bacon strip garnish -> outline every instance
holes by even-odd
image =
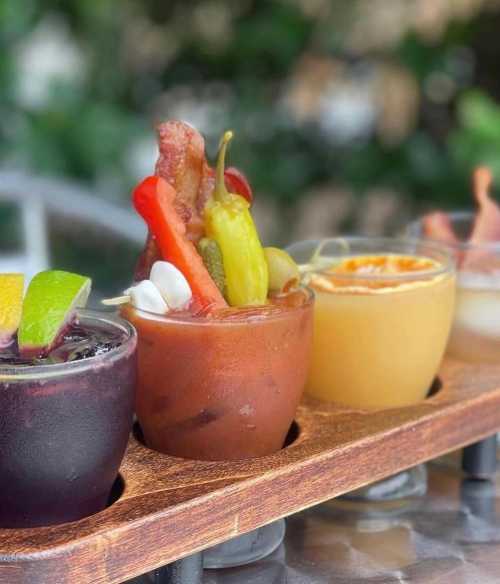
[[[473,174],[473,186],[474,194],[478,207],[478,211],[474,223],[469,242],[479,246],[486,243],[500,242],[500,209],[498,205],[490,196],[490,190],[492,185],[493,179],[491,172],[487,167],[478,167]],[[482,249],[480,247],[471,249],[466,252],[461,265],[461,269],[467,269],[477,271],[490,271],[494,269],[499,270],[498,259],[496,254],[492,254],[488,249]]]
[[[198,201],[203,174],[207,171],[208,166],[205,157],[205,144],[202,135],[190,126],[180,121],[169,121],[159,125],[157,129],[160,153],[155,170],[155,174],[161,177],[173,186],[177,193],[175,204],[177,212],[186,225],[190,239],[197,240],[203,231],[203,221],[199,211]]]
[[[195,243],[204,235],[204,226],[203,215],[205,206],[213,191],[215,184],[215,173],[206,160],[205,151],[205,142],[203,136],[188,124],[181,121],[168,121],[160,124],[157,129],[159,148],[159,156],[155,169],[155,174],[166,180],[177,192],[175,204],[176,211],[186,225],[186,231],[189,239]],[[136,265],[135,276],[136,281],[148,278],[153,262],[163,259],[151,234],[149,234],[144,249]],[[246,197],[251,190],[244,175],[233,169],[244,190],[241,194]]]
[[[159,125],[157,129],[159,148],[159,156],[155,169],[155,174],[165,179],[176,191],[175,209],[187,227],[187,234],[190,239],[197,241],[203,233],[203,222],[199,211],[198,198],[204,172],[208,167],[205,157],[205,148],[203,136],[186,123],[178,121],[168,121]],[[135,279],[140,280],[148,278],[153,262],[163,259],[153,237],[150,233],[146,241],[145,248],[138,261],[136,268]],[[205,194],[207,190],[205,185]]]
[[[490,195],[493,178],[490,170],[486,167],[480,166],[475,169],[472,179],[472,186],[478,209],[470,236],[467,242],[479,246],[486,243],[500,242],[500,208]],[[425,237],[453,245],[459,244],[460,240],[453,231],[449,217],[446,213],[436,212],[423,217],[423,230]],[[491,254],[488,250],[478,248],[465,251],[467,252],[456,251],[456,258],[461,269],[487,270],[493,268],[495,263]]]
[[[500,209],[498,205],[490,196],[490,191],[493,180],[492,175],[489,169],[485,167],[478,167],[473,174],[473,183],[474,193],[479,209],[474,224],[470,239],[470,243],[477,244],[500,241]]]

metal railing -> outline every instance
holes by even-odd
[[[146,230],[142,220],[132,212],[92,194],[86,189],[78,185],[57,179],[31,176],[17,171],[0,170],[0,201],[11,202],[20,208],[20,226],[22,242],[21,249],[13,253],[5,254],[0,253],[0,272],[24,272],[29,279],[36,273],[50,266],[50,256],[47,218],[49,214],[66,219],[69,229],[73,225],[88,224],[130,242],[140,244],[144,242]]]

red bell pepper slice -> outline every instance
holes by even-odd
[[[167,181],[157,176],[150,176],[143,180],[135,189],[133,193],[133,203],[137,211],[144,219],[153,235],[164,260],[171,262],[184,274],[190,286],[197,305],[204,310],[226,307],[227,304],[205,266],[193,243],[189,240],[186,234],[186,226],[177,213],[174,206],[176,194],[175,190]]]

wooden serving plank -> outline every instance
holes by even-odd
[[[222,462],[191,461],[169,457],[149,450],[132,437],[120,472],[126,484],[122,497],[104,512],[74,523],[46,528],[0,531],[0,583],[21,584],[107,584],[118,583],[277,519],[456,449],[492,434],[500,428],[500,367],[470,365],[447,360],[440,373],[442,388],[436,395],[415,406],[372,412],[353,411],[306,400],[301,404],[297,417],[300,434],[292,444],[275,455],[250,461]]]

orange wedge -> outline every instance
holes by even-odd
[[[24,278],[23,274],[12,273],[14,274],[0,274],[0,347],[8,345],[19,326],[22,310],[24,283]]]

